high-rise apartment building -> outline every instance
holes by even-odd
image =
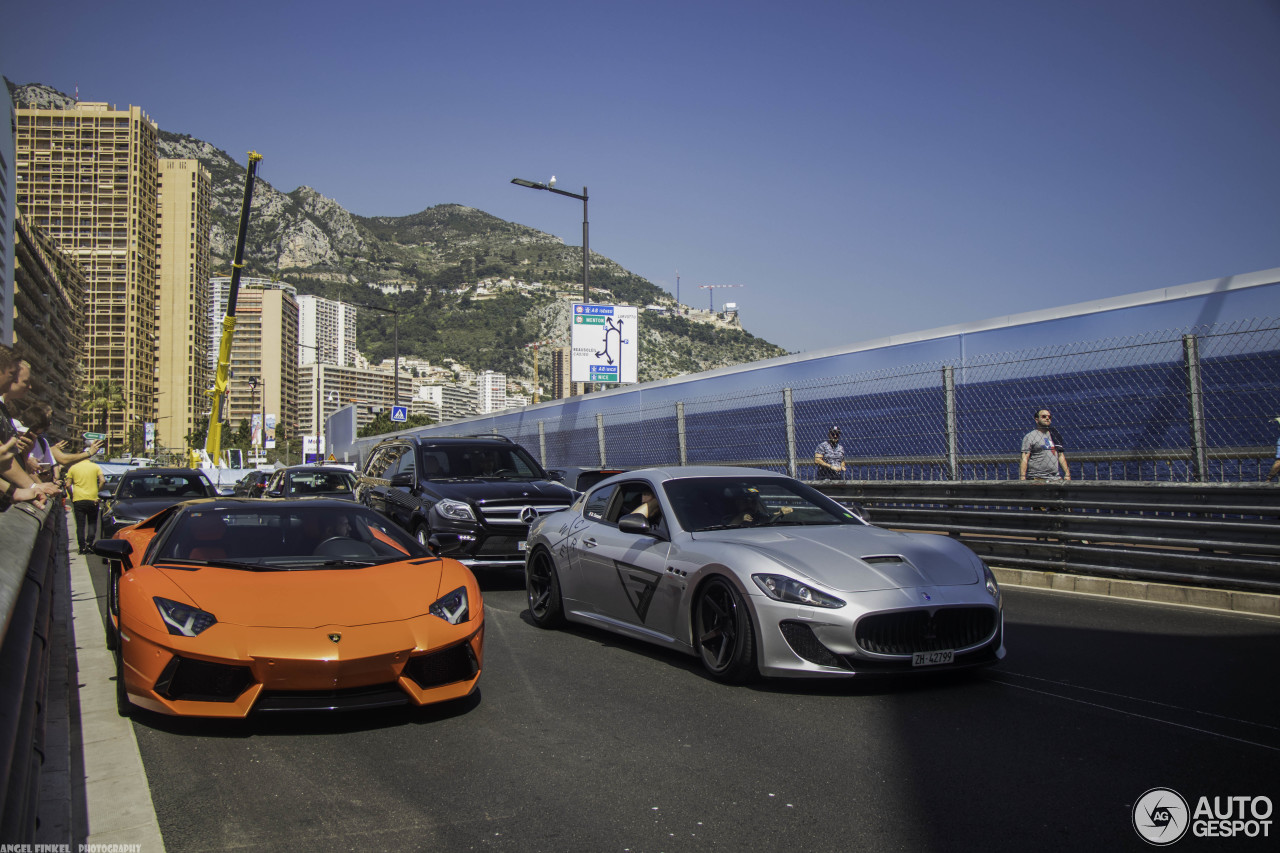
[[[485,371],[476,378],[478,412],[482,414],[492,413],[507,408],[507,378],[505,374],[492,371]]]
[[[236,323],[232,344],[225,414],[233,429],[243,420],[253,424],[255,415],[265,419],[269,440],[273,430],[282,425],[291,437],[297,420],[298,392],[298,312],[295,287],[258,278],[241,277],[237,294]],[[223,318],[226,314],[230,291],[230,278],[220,277],[211,280],[213,315],[217,317],[215,341],[220,340]],[[217,345],[212,348],[216,359]]]
[[[160,159],[158,173],[157,315],[158,319],[157,408],[156,428],[160,447],[180,449],[185,447],[185,436],[194,429],[196,416],[211,410],[211,400],[206,391],[214,384],[207,346],[210,335],[210,210],[212,191],[209,171],[196,160]]]
[[[16,110],[16,206],[34,228],[44,232],[84,271],[89,289],[84,327],[85,379],[89,386],[102,379],[117,384],[124,400],[122,408],[108,410],[106,427],[114,449],[127,445],[129,433],[155,417],[156,359],[157,126],[137,107],[116,110],[105,103],[79,103],[67,108],[21,108]],[[98,427],[98,413],[90,421]]]
[[[16,151],[12,129],[16,120],[12,98],[3,98],[4,106],[0,113],[0,178],[0,343],[10,345],[13,340],[15,239]]]
[[[357,362],[356,306],[315,296],[302,295],[298,297],[299,315],[299,364],[308,365],[318,361],[323,364],[341,366],[355,366]]]

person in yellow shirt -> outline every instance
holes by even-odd
[[[66,481],[71,490],[71,497],[75,516],[76,528],[80,554],[88,554],[89,539],[93,534],[97,521],[98,503],[98,493],[105,484],[105,477],[100,467],[90,459],[86,458],[72,465],[66,472]]]

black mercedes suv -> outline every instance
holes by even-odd
[[[379,443],[368,454],[356,488],[357,499],[401,525],[438,554],[454,558],[474,568],[524,566],[525,544],[530,523],[539,516],[567,509],[576,493],[551,477],[524,448],[502,436],[463,437],[398,436]]]

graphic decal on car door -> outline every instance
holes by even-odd
[[[640,622],[644,623],[655,592],[663,576],[659,573],[633,565],[615,561],[615,568],[624,591]]]

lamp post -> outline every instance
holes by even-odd
[[[547,184],[517,178],[511,180],[511,183],[521,186],[538,190],[542,190],[583,201],[583,303],[590,303],[589,292],[589,234],[588,211],[588,188],[584,185],[582,194],[578,194],[556,188]]]
[[[259,377],[253,376],[246,379],[251,387],[251,412],[257,409],[257,391],[259,384]],[[251,430],[251,441],[250,445],[251,453],[256,444],[255,437]],[[260,422],[260,429],[263,426]]]
[[[311,349],[315,351],[316,355],[313,365],[314,369],[313,375],[316,391],[316,400],[314,412],[317,462],[324,462],[320,455],[321,420],[321,382],[322,378],[321,365],[319,357],[319,346],[298,343],[298,347]],[[305,463],[305,453],[300,449],[301,458],[299,463]]]
[[[582,273],[583,292],[582,296],[583,302],[587,304],[591,302],[589,295],[589,231],[588,208],[588,189],[585,185],[581,194],[558,189],[553,186],[554,180],[554,175],[552,181],[546,184],[517,178],[511,179],[512,184],[537,190],[541,190],[568,197],[582,201],[583,207]],[[591,389],[590,383],[582,383],[583,393],[589,393]]]

